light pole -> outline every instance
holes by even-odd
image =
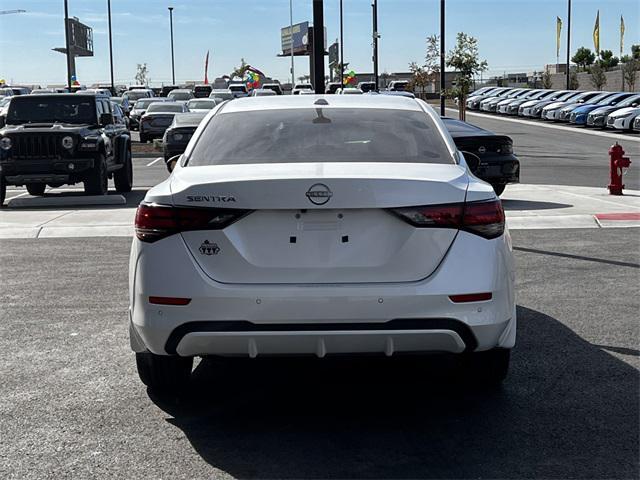
[[[324,67],[324,55],[325,51],[324,40],[323,0],[313,0],[313,52],[314,74],[314,85],[316,94],[324,94],[325,90]]]
[[[341,88],[344,89],[344,52],[343,45],[344,47],[343,24],[343,0],[340,0],[340,78]]]
[[[170,15],[170,26],[171,48],[171,52],[172,74],[172,85],[175,85],[175,73],[174,52],[173,29],[173,18],[172,14],[173,10],[174,7],[168,7],[168,8]]]
[[[379,78],[378,71],[378,38],[379,40],[377,17],[377,0],[373,0],[372,6],[373,12],[372,16],[373,18],[373,65],[374,73],[375,91],[378,91]]]
[[[567,42],[566,65],[566,86],[567,90],[570,90],[570,49],[571,27],[571,0],[568,0],[568,7],[567,30]]]
[[[445,0],[441,0],[440,5],[440,113],[443,118],[445,115],[445,87],[446,89],[445,81],[446,77],[445,72]]]
[[[290,50],[291,56],[291,86],[292,90],[295,81],[294,64],[294,56],[293,33],[293,13],[292,4],[293,0],[290,0],[290,30],[291,46]]]
[[[69,27],[68,8],[68,0],[64,0],[65,26],[65,37],[66,49],[67,71],[67,79],[68,91],[71,92],[72,90],[72,82],[71,78],[72,76],[72,68],[71,64],[72,58],[72,53],[70,50]]]
[[[107,0],[108,14],[109,43],[110,63],[110,73],[111,87],[112,95],[116,95],[114,81],[113,60],[112,37],[111,13],[111,0]]]

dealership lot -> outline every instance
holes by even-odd
[[[225,362],[202,361],[195,370],[192,394],[180,399],[164,399],[148,394],[138,380],[127,334],[127,269],[133,211],[147,189],[167,176],[162,160],[134,158],[134,188],[118,206],[11,208],[0,211],[1,304],[0,365],[4,386],[0,407],[0,470],[5,478],[78,477],[203,477],[341,477],[446,478],[475,477],[596,477],[625,478],[637,476],[639,334],[637,285],[640,279],[638,228],[609,228],[632,225],[640,206],[640,168],[634,163],[626,178],[627,197],[607,196],[608,149],[615,139],[469,116],[470,121],[512,137],[522,165],[521,185],[508,187],[503,197],[512,234],[517,264],[519,336],[509,377],[500,392],[482,391],[450,382],[450,359],[328,360]],[[600,221],[595,215],[609,213],[632,214],[629,220]],[[638,161],[638,142],[620,140],[634,162]],[[9,189],[8,198],[30,199],[23,189]],[[61,188],[51,191],[48,198],[70,193]]]

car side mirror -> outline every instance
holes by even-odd
[[[480,157],[473,153],[465,151],[460,152],[463,154],[466,162],[469,168],[472,173],[475,173],[479,167],[481,161]]]
[[[102,113],[99,118],[99,122],[101,126],[105,126],[113,124],[113,115],[110,113]]]
[[[169,172],[172,172],[174,169],[181,156],[182,155],[176,155],[166,160],[166,166]]]

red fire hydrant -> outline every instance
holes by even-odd
[[[609,149],[610,161],[610,184],[607,186],[611,195],[623,195],[622,189],[626,186],[622,183],[623,169],[629,168],[631,163],[630,159],[624,156],[625,152],[621,146],[617,143]]]

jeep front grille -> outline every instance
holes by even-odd
[[[62,155],[64,148],[61,143],[62,137],[58,135],[44,134],[20,134],[12,136],[12,157],[19,159],[52,158],[57,158]]]

